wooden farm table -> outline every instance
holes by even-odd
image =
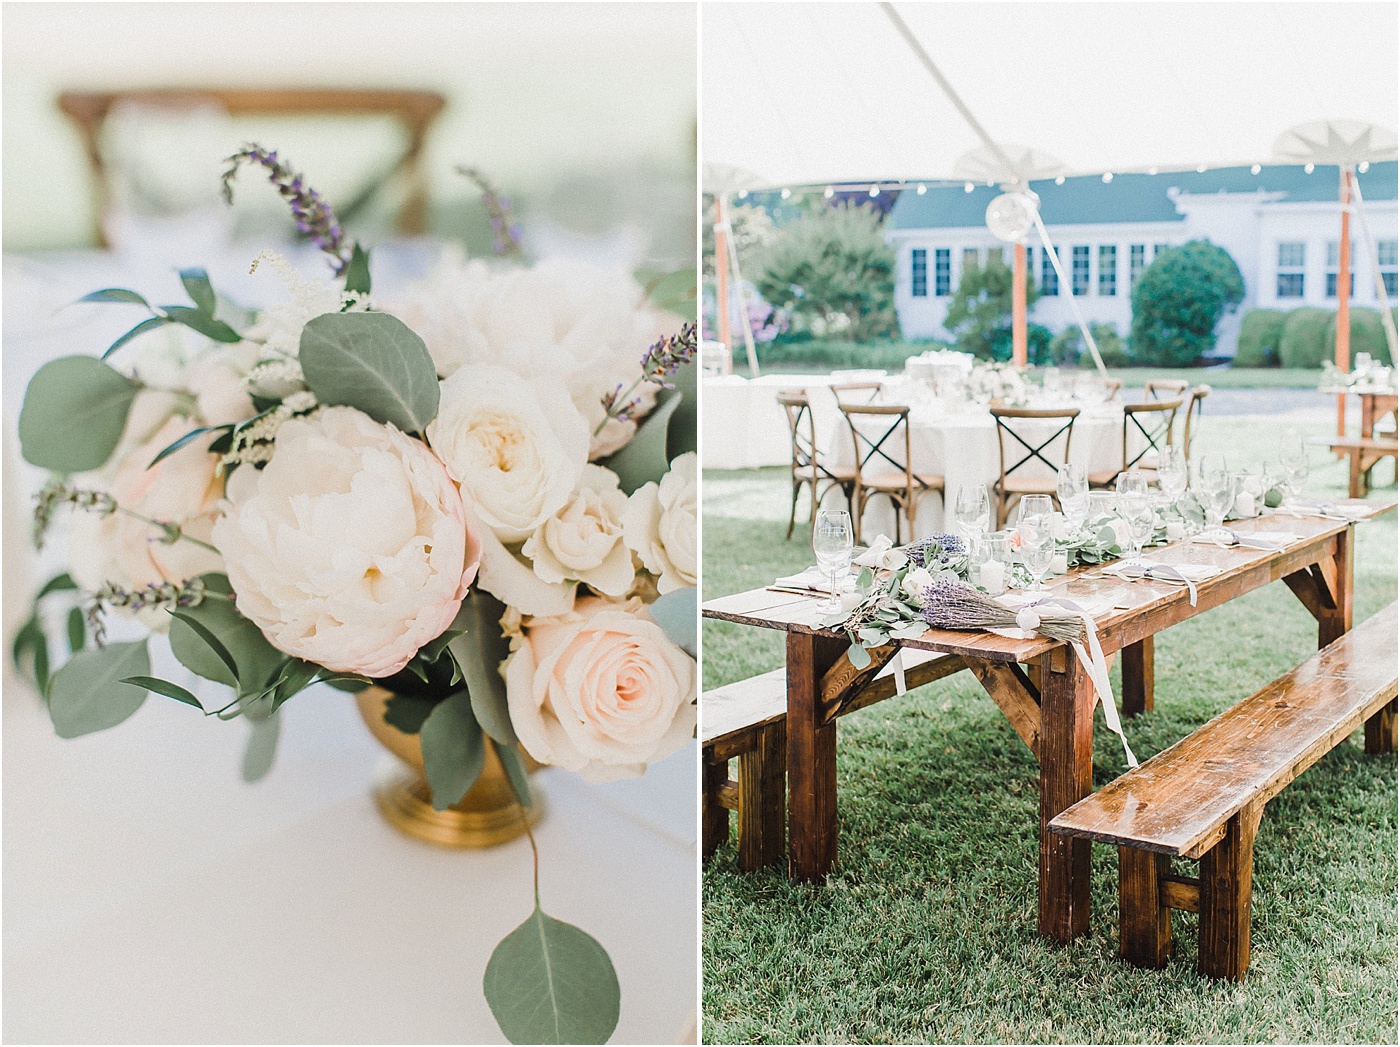
[[[1043,638],[1014,640],[988,633],[932,630],[902,645],[960,655],[1040,762],[1039,928],[1042,935],[1066,942],[1088,930],[1090,842],[1046,832],[1048,821],[1092,791],[1092,735],[1095,694],[1089,677],[1067,644]],[[1130,582],[1097,576],[1099,567],[1077,568],[1050,586],[1054,594],[1113,604],[1113,609],[1096,619],[1104,654],[1124,653],[1124,710],[1147,708],[1152,688],[1152,637],[1158,632],[1282,578],[1317,620],[1320,648],[1352,627],[1353,524],[1333,519],[1276,515],[1232,523],[1237,530],[1287,530],[1301,538],[1283,552],[1182,542],[1150,551],[1152,559],[1167,563],[1214,564],[1224,571],[1197,586],[1198,604],[1191,606],[1184,586],[1148,580]],[[847,660],[847,636],[819,626],[821,598],[759,589],[709,601],[701,609],[705,617],[786,631],[789,875],[798,880],[820,881],[835,865],[837,837],[836,719],[895,653],[896,644],[873,651],[870,666],[859,671]],[[1365,506],[1369,518],[1395,509],[1396,501],[1338,502]]]

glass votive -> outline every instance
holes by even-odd
[[[1183,521],[1179,519],[1168,519],[1166,522],[1166,535],[1169,542],[1179,541],[1185,537],[1185,525]]]

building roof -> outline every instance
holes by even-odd
[[[1099,176],[1068,177],[1059,185],[1053,179],[1031,182],[1031,188],[1040,196],[1042,217],[1047,225],[1110,224],[1137,222],[1178,222],[1183,220],[1167,190],[1174,188],[1189,194],[1281,192],[1288,202],[1337,201],[1340,175],[1337,166],[1318,165],[1310,175],[1299,165],[1263,166],[1257,175],[1248,167],[1219,168],[1203,172],[1176,172],[1156,174],[1119,174],[1106,184]],[[906,188],[899,197],[886,224],[886,229],[959,228],[983,227],[987,205],[1002,189],[981,185],[968,192],[964,186],[929,186],[923,195]],[[1366,173],[1357,175],[1365,201],[1397,200],[1397,162],[1372,163]]]

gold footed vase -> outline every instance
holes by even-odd
[[[433,809],[418,736],[405,734],[383,720],[384,710],[391,693],[373,685],[355,695],[363,719],[376,739],[407,765],[403,771],[375,787],[375,800],[382,814],[392,825],[409,835],[436,845],[457,848],[486,848],[510,841],[526,832],[526,817],[532,827],[542,816],[542,799],[535,789],[531,806],[523,809],[517,801],[495,749],[488,739],[484,765],[478,780],[458,803],[443,811]],[[526,767],[532,772],[542,766],[525,754]]]

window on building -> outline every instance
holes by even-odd
[[[1102,297],[1116,297],[1117,263],[1116,245],[1100,245],[1098,253],[1098,295]]]
[[[1154,260],[1169,249],[1170,245],[1165,243],[1159,243],[1154,245],[1153,250],[1153,258]]]
[[[1025,255],[1026,275],[1028,287],[1033,287],[1036,281],[1035,276],[1034,248],[1030,244],[1026,244],[1024,249]]]
[[[1077,296],[1087,296],[1090,284],[1090,249],[1088,245],[1077,245],[1072,247],[1072,269],[1071,273],[1072,287],[1072,295]]]
[[[1041,250],[1041,265],[1040,288],[1042,296],[1059,296],[1059,284],[1058,275],[1055,271],[1051,253],[1047,250]]]
[[[948,296],[951,291],[951,253],[949,249],[935,249],[934,256],[934,296],[943,297]]]
[[[971,269],[980,267],[979,252],[977,248],[973,247],[971,248],[963,248],[962,253],[961,266],[964,273]]]
[[[1141,244],[1130,245],[1130,269],[1129,273],[1130,285],[1130,293],[1135,284],[1137,279],[1146,264],[1145,258],[1146,246]]]
[[[995,264],[1000,265],[1005,265],[1005,256],[1003,248],[999,247],[987,248],[987,264],[989,267]]]
[[[1397,249],[1398,243],[1396,239],[1380,239],[1376,243],[1377,260],[1385,290],[1388,297],[1393,301],[1397,294],[1397,258],[1400,253]]]
[[[1327,247],[1327,269],[1325,285],[1325,297],[1330,298],[1336,298],[1339,272],[1340,245],[1338,241],[1329,241]],[[1357,278],[1355,266],[1355,245],[1353,241],[1349,246],[1349,267],[1350,277],[1349,298],[1355,298]]]
[[[928,297],[927,249],[916,248],[911,250],[911,293],[913,297]]]
[[[1306,259],[1306,245],[1302,242],[1280,242],[1278,246],[1278,259],[1276,297],[1281,298],[1303,298],[1305,293],[1305,282],[1304,271]]]

